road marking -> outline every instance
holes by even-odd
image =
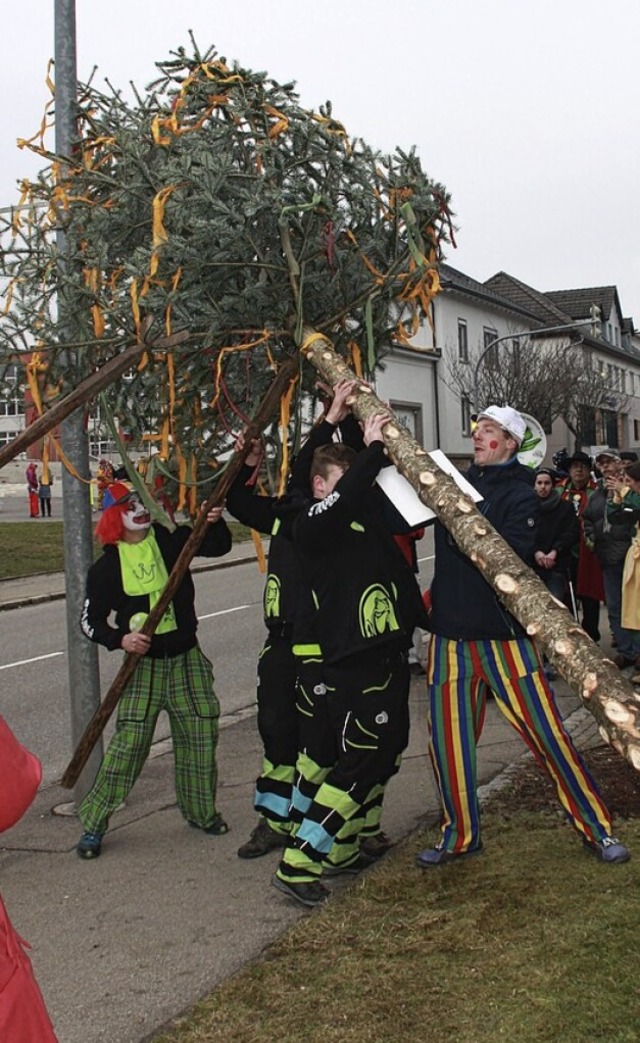
[[[0,665],[0,670],[4,670],[25,665],[44,660],[64,655],[64,652],[60,651],[10,663],[4,665]],[[241,605],[232,608],[198,616],[198,620],[203,620],[255,607],[251,605]]]
[[[252,605],[241,605],[232,608],[198,616],[198,621],[211,618],[218,616],[235,612],[253,607]]]
[[[0,666],[0,670],[3,670],[28,664],[64,655],[65,653],[60,651],[47,654],[3,665]]]

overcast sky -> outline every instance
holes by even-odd
[[[541,290],[616,284],[624,313],[640,325],[640,125],[640,2],[632,0],[462,0],[319,0],[102,0],[77,0],[78,75],[85,80],[94,66],[117,86],[146,85],[155,75],[154,63],[182,44],[189,48],[189,28],[203,51],[212,43],[219,53],[250,68],[265,70],[280,83],[296,79],[303,104],[314,108],[330,97],[335,115],[354,134],[383,150],[417,145],[425,170],[449,189],[459,229],[457,250],[449,250],[448,262],[481,281],[502,269]],[[16,201],[16,180],[35,171],[34,159],[14,146],[17,137],[30,137],[38,128],[46,99],[46,62],[53,53],[53,0],[19,0],[4,19],[5,39],[0,75],[3,104],[0,138],[0,206]]]

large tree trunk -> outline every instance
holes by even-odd
[[[391,422],[384,431],[384,441],[390,457],[424,502],[454,537],[459,548],[470,558],[510,611],[595,716],[603,739],[614,746],[636,769],[640,771],[640,700],[632,686],[576,622],[565,607],[551,595],[535,573],[527,567],[478,510],[475,505],[431,459],[427,453],[398,422]],[[326,382],[334,385],[341,379],[353,375],[344,361],[333,349],[330,341],[309,329],[304,329],[301,349]],[[359,419],[390,409],[365,385],[360,383],[351,406]]]

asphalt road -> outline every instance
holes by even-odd
[[[0,623],[0,708],[17,734],[42,760],[45,784],[59,779],[71,756],[70,701],[67,668],[65,604],[62,600],[3,612]],[[262,616],[262,591],[264,578],[253,563],[195,575],[200,642],[204,651],[214,664],[217,691],[223,716],[240,716],[255,709],[256,659],[264,639]],[[101,692],[106,692],[121,663],[121,655],[100,649]],[[432,537],[430,531],[418,548],[421,565],[421,587],[427,586],[432,571]],[[160,739],[168,735],[168,720],[162,713],[155,738]],[[108,739],[113,727],[111,722],[104,733]],[[78,641],[85,640],[78,627]]]

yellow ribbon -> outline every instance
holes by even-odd
[[[259,533],[251,528],[251,535],[255,550],[259,570],[262,574],[266,572],[266,558],[263,545]]]

